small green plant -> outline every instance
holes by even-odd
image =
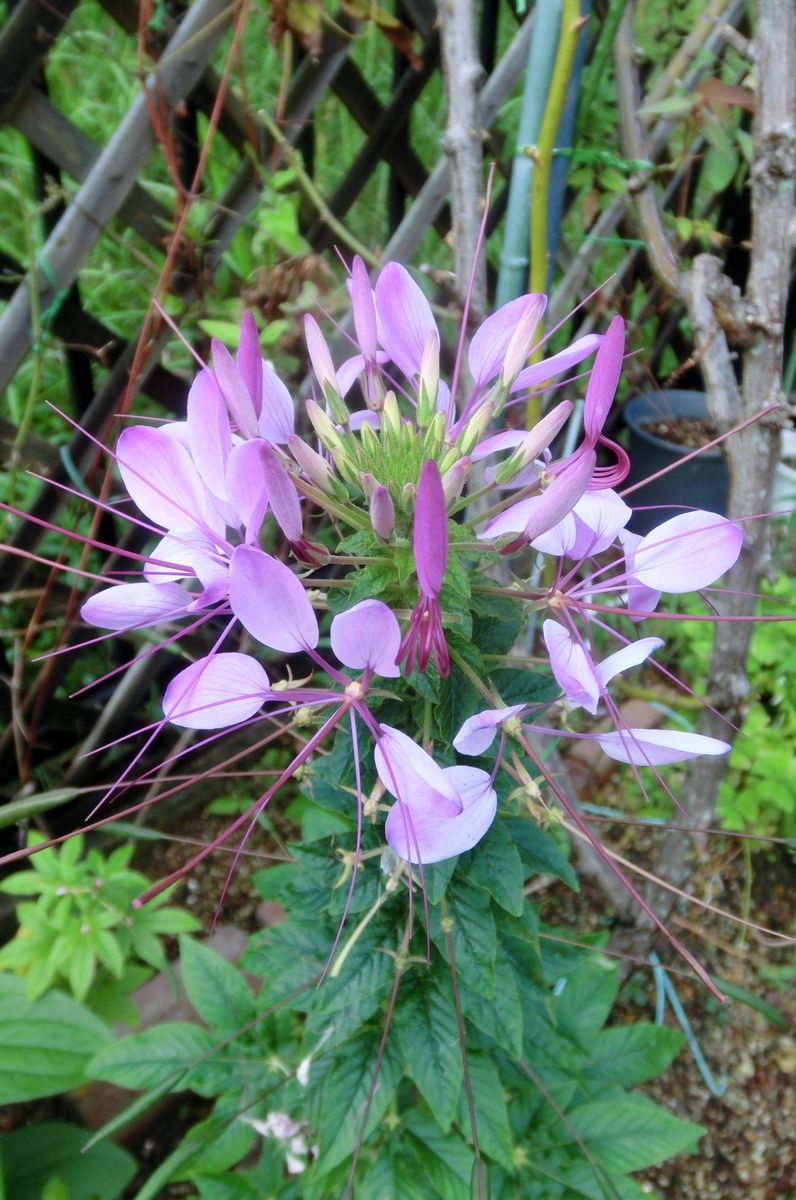
[[[149,880],[129,866],[134,847],[126,843],[106,857],[94,848],[83,857],[83,838],[79,835],[65,843],[59,852],[49,847],[31,858],[31,868],[11,875],[0,884],[2,890],[12,895],[37,897],[17,905],[19,928],[13,939],[0,951],[0,969],[12,970],[25,978],[27,998],[34,1000],[53,988],[64,987],[99,1016],[136,1025],[139,1016],[129,994],[155,971],[168,967],[161,936],[196,931],[201,925],[191,913],[164,904],[166,893],[140,910],[132,907],[132,900],[148,887]],[[42,840],[36,835],[30,843]]]

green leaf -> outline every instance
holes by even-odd
[[[82,1001],[85,997],[90,987],[94,975],[95,965],[94,952],[87,933],[80,931],[75,939],[72,939],[72,947],[69,962],[68,976],[71,989],[76,999]]]
[[[575,891],[579,891],[579,884],[576,873],[564,855],[552,834],[543,830],[528,817],[502,819],[502,824],[518,849],[521,858],[531,873],[551,874],[559,878]]]
[[[463,1071],[457,1024],[452,996],[443,994],[428,976],[420,976],[409,988],[401,989],[395,1019],[400,1048],[405,1062],[405,1068],[423,1096],[440,1127],[447,1132],[457,1112],[462,1083]]]
[[[323,920],[302,915],[291,918],[282,925],[266,930],[252,938],[241,962],[243,970],[263,977],[263,987],[258,998],[258,1007],[260,1011],[282,1001],[293,992],[300,993],[292,1004],[299,1009],[306,1009],[311,1002],[310,985],[317,981],[324,968],[332,943],[333,935]]]
[[[717,979],[718,986],[735,1000],[757,1011],[773,1024],[786,1031],[791,1027],[783,1013],[760,997],[736,984],[723,979]]]
[[[428,1181],[445,1200],[469,1200],[469,1184],[473,1160],[472,1150],[455,1134],[448,1135],[441,1133],[439,1126],[429,1118],[414,1110],[408,1110],[404,1116],[404,1127],[410,1136],[409,1144],[425,1172]]]
[[[67,996],[55,991],[33,1002],[27,1000],[23,982],[18,978],[0,975],[0,1104],[21,1102],[59,1093],[81,1085],[86,1081],[88,1062],[98,1049],[112,1040],[110,1032],[96,1016]]]
[[[494,997],[488,1004],[484,1004],[483,998],[460,981],[460,997],[464,1015],[475,1027],[488,1036],[515,1058],[523,1054],[523,1019],[522,1004],[515,975],[507,960],[500,955],[496,962],[496,984]]]
[[[518,918],[522,913],[525,901],[523,890],[526,875],[517,849],[502,821],[495,821],[487,835],[474,849],[460,858],[462,871],[472,883],[485,889],[501,907]]]
[[[614,1003],[619,985],[619,973],[616,965],[602,956],[595,955],[579,964],[564,977],[563,987],[555,998],[554,1005],[559,1029],[587,1054],[591,1051],[595,1039],[607,1020]]]
[[[386,926],[377,924],[369,926],[359,938],[348,955],[338,976],[327,975],[316,996],[315,1010],[318,1024],[325,1027],[329,1024],[328,1016],[341,1013],[344,1029],[350,1034],[370,1017],[391,988],[395,973],[395,961],[386,950],[394,948],[393,925],[390,921]]]
[[[481,1150],[512,1173],[515,1169],[512,1153],[512,1140],[507,1107],[502,1083],[494,1063],[484,1055],[471,1052],[468,1056],[468,1066],[472,1090],[478,1140]],[[458,1123],[460,1128],[471,1136],[470,1120],[466,1097],[463,1089],[461,1096]]]
[[[196,1173],[223,1174],[239,1163],[249,1152],[257,1136],[253,1127],[237,1119],[220,1125],[216,1117],[211,1118],[196,1125],[189,1131],[187,1138],[197,1143],[199,1150],[182,1169],[175,1172],[174,1179],[194,1180]]]
[[[572,1126],[597,1161],[608,1171],[622,1173],[642,1170],[673,1155],[693,1151],[705,1131],[701,1127],[673,1116],[660,1106],[639,1095],[628,1095],[619,1099],[586,1104],[570,1110],[568,1118]]]
[[[190,1068],[196,1060],[211,1050],[215,1043],[212,1034],[208,1031],[187,1023],[163,1023],[142,1032],[125,1037],[100,1051],[89,1064],[88,1075],[134,1090],[156,1087],[170,1077]]]
[[[57,1177],[65,1187],[69,1200],[116,1200],[138,1170],[135,1159],[126,1151],[110,1142],[96,1145],[89,1151],[83,1152],[89,1134],[85,1129],[64,1122],[50,1121],[18,1128],[0,1138],[4,1178],[9,1200],[40,1200],[50,1179]]]
[[[656,1077],[672,1062],[679,1052],[685,1040],[681,1032],[672,1028],[646,1023],[614,1027],[601,1031],[594,1042],[589,1062],[584,1069],[582,1075],[584,1082],[590,1087],[598,1090],[611,1085],[631,1086]]]
[[[738,154],[731,145],[726,149],[721,149],[715,146],[709,146],[705,153],[702,165],[702,174],[708,187],[714,192],[719,193],[725,190],[731,183],[738,167]]]
[[[422,877],[426,890],[426,898],[429,905],[437,905],[444,894],[457,866],[459,858],[454,857],[424,867]],[[418,878],[420,873],[418,869]]]
[[[449,961],[448,941],[445,930],[449,923],[455,968],[461,979],[472,989],[488,999],[493,997],[495,989],[495,961],[497,953],[497,935],[489,897],[482,889],[469,886],[465,881],[453,880],[446,893],[447,916],[443,916],[443,905],[431,908],[429,912],[431,937],[445,959]]]
[[[189,937],[182,937],[180,941],[180,959],[183,982],[188,999],[200,1018],[223,1036],[247,1025],[255,1015],[254,997],[242,974],[214,950]]]
[[[359,1135],[372,1082],[381,1032],[376,1030],[363,1033],[345,1043],[323,1081],[319,1130],[319,1157],[313,1169],[313,1175],[323,1175],[343,1161],[352,1151]],[[388,1042],[382,1061],[367,1120],[365,1139],[377,1128],[388,1106],[401,1074],[395,1053]]]

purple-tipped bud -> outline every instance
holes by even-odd
[[[335,494],[332,468],[326,459],[296,435],[291,435],[287,442],[294,458],[305,477],[322,491],[330,495]]]
[[[541,455],[549,446],[566,422],[573,409],[572,402],[562,401],[533,427],[520,445],[514,452],[495,472],[495,482],[501,484],[509,481],[522,470]]]
[[[451,504],[461,495],[468,475],[471,459],[466,456],[456,461],[445,473],[442,477],[443,489],[447,506]]]
[[[439,381],[439,336],[437,330],[431,330],[427,333],[421,365],[418,389],[418,396],[416,412],[417,424],[422,428],[426,427],[432,420],[436,412]]]
[[[305,337],[307,349],[314,372],[325,395],[329,386],[339,393],[339,385],[329,348],[316,321],[310,314],[306,314],[304,322]]]
[[[413,541],[416,568],[422,594],[432,598],[438,598],[447,563],[448,553],[448,526],[447,507],[442,481],[436,461],[428,460],[420,472],[416,501]]]
[[[525,365],[534,342],[538,323],[546,305],[546,297],[539,295],[531,297],[510,338],[500,374],[500,383],[508,387]]]
[[[383,540],[387,541],[393,532],[395,525],[395,511],[393,501],[387,488],[380,484],[376,484],[370,497],[370,504],[369,508],[371,523],[375,533]]]

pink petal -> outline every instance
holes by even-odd
[[[519,502],[492,520],[477,536],[491,539],[510,532],[520,533],[532,541],[562,520],[574,506],[586,490],[596,462],[595,452],[584,452],[558,475],[541,494]]]
[[[508,429],[495,434],[481,441],[471,453],[472,461],[478,461],[493,453],[509,449],[513,449],[521,445],[527,437],[528,431],[523,429]]]
[[[461,810],[457,815],[446,815],[433,807],[419,808],[397,802],[389,812],[385,826],[385,835],[389,845],[399,856],[411,862],[427,865],[454,857],[473,848],[486,834],[494,819],[497,806],[497,797],[487,773],[472,767],[460,766],[445,769],[444,776],[455,788],[460,800]]]
[[[303,537],[303,522],[299,498],[293,481],[273,448],[266,442],[259,442],[261,467],[271,509],[278,524],[290,542],[297,542]]]
[[[554,528],[534,541],[533,546],[544,553],[559,554],[578,559],[601,553],[613,543],[619,532],[629,521],[632,511],[616,493],[609,489],[594,493],[588,492],[580,498],[563,524]]]
[[[588,334],[578,339],[568,348],[521,371],[510,388],[513,393],[542,384],[580,362],[594,352],[603,339],[601,335]]]
[[[447,507],[439,468],[434,460],[428,460],[421,470],[416,497],[413,536],[413,544],[416,568],[422,594],[433,599],[439,596],[448,556],[448,528]]]
[[[422,810],[429,807],[444,815],[455,816],[461,812],[462,804],[455,788],[433,758],[404,733],[388,725],[381,725],[382,736],[377,741],[374,754],[376,769],[382,784],[390,793],[412,809]]]
[[[205,587],[217,582],[225,582],[228,574],[228,565],[210,538],[198,531],[187,531],[183,533],[166,535],[153,549],[143,569],[143,574],[148,583],[163,584],[197,576]]]
[[[257,414],[249,390],[244,381],[239,370],[226,347],[218,339],[212,338],[211,345],[213,367],[220,387],[233,418],[241,434],[246,437],[256,437],[258,432],[257,425]]]
[[[485,319],[473,335],[468,354],[469,368],[477,389],[494,379],[501,371],[511,339],[518,325],[527,315],[531,318],[535,314],[537,324],[545,310],[547,298],[540,294],[527,294],[511,300]]]
[[[364,356],[372,360],[375,356],[377,345],[377,330],[374,297],[367,270],[361,257],[356,255],[352,264],[351,285],[351,294],[353,317],[358,342]]]
[[[246,311],[242,320],[237,359],[237,368],[250,397],[255,416],[259,417],[262,407],[262,359],[256,322],[251,311]]]
[[[620,673],[641,664],[646,661],[653,652],[664,645],[663,639],[655,637],[649,637],[632,642],[607,657],[596,666],[596,672],[600,683],[604,686],[613,678]]]
[[[436,323],[425,295],[406,270],[396,262],[389,262],[380,272],[375,288],[375,294],[381,344],[388,353],[391,359],[410,380],[420,372],[427,335],[431,332],[437,332]]]
[[[595,735],[595,739],[607,755],[613,759],[638,766],[659,765],[683,761],[703,755],[718,755],[728,753],[731,748],[728,744],[713,738],[680,730],[655,730],[631,728],[623,731]]]
[[[226,405],[215,376],[208,370],[204,369],[199,372],[190,389],[187,402],[187,416],[188,442],[192,459],[201,478],[213,495],[225,499],[224,480],[227,459],[232,446],[231,430]]]
[[[398,677],[401,671],[396,664],[401,638],[401,631],[396,617],[386,604],[374,599],[367,599],[332,619],[330,634],[331,647],[335,655],[345,666],[355,669],[368,669],[383,677]]]
[[[543,636],[548,651],[551,669],[555,678],[568,700],[575,705],[581,705],[592,714],[596,714],[601,694],[594,664],[581,646],[565,628],[555,621],[547,619],[543,624]]]
[[[142,513],[156,524],[170,530],[184,530],[203,526],[207,513],[207,494],[189,453],[179,441],[162,429],[144,426],[133,426],[124,430],[118,440],[116,452],[120,473],[129,494]]]
[[[305,341],[313,370],[322,390],[329,384],[339,393],[339,385],[328,345],[321,332],[316,320],[309,314],[305,314],[304,324]]]
[[[584,409],[584,428],[588,444],[593,447],[601,433],[616,391],[623,364],[625,343],[624,320],[617,315],[611,322],[597,353],[587,388]]]
[[[268,676],[257,660],[248,655],[237,653],[217,653],[191,664],[171,680],[166,689],[163,701],[163,713],[173,724],[190,729],[216,729],[237,724],[248,719],[260,708],[269,689]]]
[[[453,746],[460,753],[472,756],[478,756],[485,752],[493,742],[499,727],[507,720],[523,711],[524,704],[494,709],[485,710],[472,716],[465,721],[453,740]]]
[[[627,606],[630,612],[638,615],[631,616],[631,620],[638,621],[642,619],[645,614],[653,612],[656,608],[661,596],[660,590],[649,588],[635,581],[633,574],[635,559],[635,554],[642,540],[641,536],[622,528],[618,536],[624,550],[625,558],[625,571],[627,579]]]
[[[101,628],[121,630],[141,627],[180,616],[186,612],[192,598],[182,587],[175,583],[157,585],[148,583],[129,583],[114,586],[103,590],[90,597],[81,607],[81,616],[88,623]]]
[[[656,590],[676,594],[694,591],[709,585],[722,575],[736,562],[743,544],[743,531],[739,526],[719,515],[700,510],[680,514],[665,522],[643,537],[635,552],[632,573],[634,581]]]
[[[247,631],[265,646],[285,652],[295,652],[312,648],[317,645],[319,634],[316,617],[304,588],[294,573],[283,563],[262,551],[251,546],[240,546],[233,553],[230,569],[229,597],[232,611]]]
[[[270,442],[278,445],[285,444],[294,433],[295,425],[295,414],[293,400],[287,387],[269,365],[261,359],[262,395],[262,407],[258,422],[258,430],[261,437]]]
[[[245,529],[245,539],[248,543],[257,539],[268,504],[268,493],[264,476],[262,450],[264,443],[258,439],[244,442],[234,447],[228,461],[226,477],[227,495],[238,522]]]

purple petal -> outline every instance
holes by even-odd
[[[259,417],[262,407],[262,359],[256,322],[252,313],[247,310],[242,320],[237,359],[238,370],[251,399],[255,417]]]
[[[465,721],[453,740],[453,746],[460,753],[472,756],[478,756],[485,752],[492,743],[499,727],[507,720],[523,711],[524,704],[494,709],[485,710],[472,716]]]
[[[364,373],[366,363],[364,355],[358,354],[343,361],[336,371],[340,395],[345,397],[358,377]],[[373,357],[378,364],[389,361],[389,355],[384,351],[378,350]]]
[[[406,270],[396,262],[389,262],[380,272],[375,288],[375,292],[380,341],[392,360],[410,380],[420,372],[427,337],[430,332],[437,332],[436,323],[425,295]]]
[[[267,442],[259,442],[261,467],[272,512],[278,524],[290,542],[297,542],[303,537],[303,522],[299,498],[293,481],[274,450]]]
[[[719,515],[700,510],[680,514],[665,522],[643,537],[635,551],[632,572],[633,580],[651,589],[677,594],[694,591],[713,583],[736,562],[743,544],[743,531],[739,526]]]
[[[393,678],[400,676],[400,670],[396,664],[401,638],[401,631],[396,617],[386,604],[374,599],[368,599],[337,615],[332,620],[330,634],[331,646],[335,655],[345,666],[355,669],[369,669],[380,676]]]
[[[561,526],[557,526],[534,541],[533,546],[544,553],[557,554],[579,559],[600,553],[613,543],[619,532],[627,523],[632,513],[631,509],[613,490],[607,489],[596,493],[587,493],[581,497]]]
[[[446,815],[432,807],[420,808],[396,801],[388,815],[385,827],[386,840],[397,855],[411,862],[427,865],[454,857],[474,847],[488,831],[494,819],[497,806],[497,797],[487,773],[472,767],[460,766],[445,769],[444,774],[448,782],[454,786],[460,799],[461,811],[455,815]]]
[[[512,506],[491,521],[477,536],[491,539],[510,532],[523,534],[530,542],[560,522],[574,506],[586,490],[596,462],[596,454],[588,451],[579,455],[567,469],[562,471],[540,495],[531,497]]]
[[[334,389],[339,392],[339,386],[329,348],[316,321],[310,314],[306,314],[304,321],[305,340],[312,367],[321,388],[325,392],[327,384],[331,384]]]
[[[611,322],[597,353],[587,388],[584,409],[584,428],[588,444],[593,447],[601,433],[616,391],[623,364],[625,343],[624,320],[617,315]]]
[[[683,761],[703,755],[720,755],[730,752],[731,746],[711,737],[678,730],[655,730],[631,728],[623,731],[595,735],[595,739],[607,755],[613,759],[638,766],[654,766]]]
[[[596,670],[598,679],[604,686],[619,673],[641,664],[656,650],[664,645],[663,639],[655,637],[649,637],[632,642],[613,653],[597,664]]]
[[[234,552],[231,560],[229,594],[232,611],[247,631],[265,646],[285,652],[295,652],[312,648],[317,645],[319,634],[316,617],[304,588],[294,573],[283,563],[255,547],[240,546]]]
[[[527,294],[511,300],[485,319],[473,335],[468,354],[469,368],[477,389],[494,379],[501,371],[511,339],[520,322],[527,316],[537,324],[546,307],[547,298],[540,294]],[[529,329],[529,339],[532,333]]]
[[[231,452],[227,466],[226,481],[228,499],[239,524],[243,526],[247,543],[257,539],[268,504],[268,492],[264,476],[262,450],[265,444],[258,439],[237,444]]]
[[[352,264],[351,285],[351,296],[353,317],[358,342],[364,356],[371,361],[375,357],[377,345],[377,333],[374,297],[367,270],[361,257],[356,255]]]
[[[447,773],[435,762],[433,758],[404,733],[388,725],[381,725],[381,735],[376,744],[374,755],[377,772],[384,787],[394,796],[408,806],[419,811],[428,808],[448,816],[458,815],[462,808],[461,801],[455,788],[447,778]]]
[[[180,442],[161,428],[134,426],[124,430],[118,440],[116,452],[120,473],[129,494],[143,514],[158,525],[171,530],[184,530],[204,526],[207,516],[207,494],[189,453]]]
[[[274,444],[280,445],[285,444],[294,433],[295,425],[295,416],[293,400],[288,389],[272,368],[265,361],[261,359],[262,395],[262,407],[258,422],[258,430],[261,437]]]
[[[268,676],[257,660],[242,653],[225,652],[212,655],[193,663],[172,679],[165,691],[162,710],[171,723],[187,729],[216,729],[234,725],[246,720],[257,712],[269,690]]]
[[[159,585],[195,576],[201,581],[204,587],[226,581],[228,573],[228,564],[219,552],[212,540],[199,531],[185,531],[187,532],[167,535],[155,546],[143,568],[144,577],[148,583]]]
[[[192,459],[201,478],[213,495],[222,499],[226,497],[224,481],[226,464],[232,445],[232,440],[228,412],[216,378],[209,370],[204,369],[199,372],[190,389],[187,402],[187,420],[188,442]]]
[[[395,509],[389,490],[378,483],[374,488],[370,498],[369,507],[369,514],[374,532],[385,541],[389,539],[395,527]]]
[[[602,335],[589,334],[578,339],[568,348],[521,371],[515,380],[511,388],[512,393],[545,383],[550,379],[582,361],[596,350],[602,341]]]
[[[623,528],[618,535],[624,550],[625,560],[625,572],[627,579],[627,606],[630,612],[638,615],[631,616],[631,620],[636,621],[642,620],[644,614],[653,612],[656,608],[661,597],[660,590],[649,588],[642,584],[635,581],[633,577],[635,554],[642,541],[642,537]]]
[[[523,429],[508,429],[490,436],[478,444],[471,454],[472,461],[478,461],[493,453],[509,449],[513,449],[521,445],[528,435],[528,431]]]
[[[80,612],[84,621],[101,628],[121,630],[141,627],[184,615],[193,597],[175,582],[158,585],[147,583],[129,583],[113,586],[103,590],[90,597],[82,606]]]
[[[421,469],[416,498],[413,537],[413,544],[416,567],[421,592],[425,597],[435,598],[439,596],[448,556],[448,537],[447,510],[443,486],[438,466],[434,460],[428,460]]]
[[[213,366],[220,387],[233,418],[241,434],[246,437],[256,437],[258,432],[257,425],[257,414],[249,390],[244,381],[239,370],[226,347],[215,337],[211,342],[211,347]]]
[[[592,715],[596,713],[601,694],[594,664],[583,648],[563,626],[552,620],[546,620],[543,624],[543,636],[548,652],[553,675],[567,698],[572,704],[581,705]]]

